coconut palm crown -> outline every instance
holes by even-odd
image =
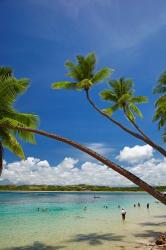
[[[26,91],[29,85],[29,79],[16,79],[12,73],[12,69],[5,67],[0,67],[0,175],[2,171],[3,153],[3,148],[6,147],[17,156],[24,159],[24,153],[22,148],[17,138],[23,139],[23,140],[31,143],[35,143],[35,139],[33,133],[25,131],[18,130],[13,128],[18,127],[27,127],[36,128],[38,123],[38,118],[36,115],[25,113],[21,113],[16,110],[13,105],[18,97]]]
[[[83,90],[88,90],[94,85],[100,82],[109,77],[113,70],[108,67],[105,67],[100,70],[96,72],[95,71],[96,61],[96,57],[95,53],[90,53],[86,56],[78,55],[76,58],[76,63],[71,62],[73,61],[68,60],[65,64],[65,65],[69,72],[68,72],[67,76],[73,79],[73,81],[62,81],[53,83],[52,86],[53,89],[62,89]]]
[[[111,102],[111,106],[105,109],[104,110],[105,113],[110,116],[116,111],[120,109],[122,109],[125,115],[131,122],[135,122],[135,115],[136,115],[142,118],[142,113],[138,107],[137,108],[136,104],[146,103],[148,100],[146,96],[134,96],[134,90],[133,88],[134,84],[132,80],[128,79],[121,78],[117,80],[110,80],[109,83],[109,89],[103,90],[100,94],[101,98],[104,100]]]
[[[160,94],[160,96],[157,100],[155,104],[155,113],[153,119],[153,121],[158,121],[158,127],[159,129],[165,126],[166,124],[166,70],[160,77],[158,81],[157,85],[154,90],[154,93]],[[165,133],[163,135],[163,139],[166,143],[166,126],[165,128]]]

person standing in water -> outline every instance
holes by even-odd
[[[123,207],[121,211],[122,219],[124,222],[126,215],[126,211]]]
[[[147,203],[147,209],[149,209],[149,203]]]

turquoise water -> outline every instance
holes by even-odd
[[[153,238],[156,233],[166,231],[166,210],[164,204],[156,203],[155,199],[144,193],[123,193],[119,192],[97,193],[98,198],[94,198],[94,193],[80,193],[74,192],[70,193],[46,192],[23,192],[19,193],[13,192],[0,192],[0,250],[43,249],[53,250],[60,249],[82,250],[85,249],[111,249],[133,249],[140,246],[143,250],[143,244]],[[127,211],[126,221],[122,222],[120,213],[123,206]],[[140,202],[141,207],[134,208],[132,204]],[[145,208],[148,201],[150,204],[150,209]],[[121,208],[117,208],[119,204]],[[104,206],[108,206],[107,210]]]

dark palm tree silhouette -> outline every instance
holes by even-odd
[[[56,250],[63,249],[66,247],[64,246],[50,246],[40,242],[37,241],[35,242],[31,245],[18,247],[12,247],[4,249],[5,250]]]
[[[68,241],[73,242],[86,242],[90,245],[96,246],[94,245],[100,245],[104,243],[102,242],[109,241],[119,241],[117,242],[123,241],[123,237],[125,236],[120,235],[116,235],[111,233],[103,234],[93,233],[89,233],[91,234],[78,234],[75,236],[70,240]]]

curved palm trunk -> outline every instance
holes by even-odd
[[[138,125],[133,121],[126,116],[134,127],[135,127],[137,131],[138,131],[143,135],[144,139],[145,142],[154,148],[158,151],[165,156],[166,156],[166,150],[155,143],[141,130],[143,129],[140,129]]]
[[[1,177],[3,166],[3,147],[1,141],[0,142],[0,175]]]
[[[129,119],[129,117],[126,116],[134,127],[135,127],[136,130],[138,131],[140,134],[142,134],[142,135],[144,138],[147,138],[150,141],[152,140],[145,134],[142,129],[139,128],[139,126],[133,121],[131,119]],[[125,113],[125,112],[124,112]],[[126,115],[126,114],[125,115]]]
[[[94,109],[113,123],[120,127],[120,128],[133,136],[138,139],[150,145],[151,146],[159,152],[164,156],[166,157],[166,150],[152,141],[149,137],[147,137],[137,125],[132,123],[134,126],[142,135],[138,134],[127,128],[120,123],[115,120],[111,117],[109,116],[98,108],[92,100],[89,95],[89,91],[87,89],[86,91],[86,96],[88,100],[88,101]]]
[[[55,134],[49,133],[45,131],[28,128],[18,127],[13,128],[12,126],[12,129],[20,130],[24,131],[28,131],[36,134],[45,136],[56,140],[70,145],[75,148],[76,148],[81,151],[86,153],[99,161],[108,167],[112,169],[121,175],[125,177],[135,184],[137,185],[150,194],[154,197],[161,202],[166,205],[166,197],[161,193],[156,190],[151,186],[133,174],[132,173],[109,160],[92,150],[80,144],[69,139]]]

